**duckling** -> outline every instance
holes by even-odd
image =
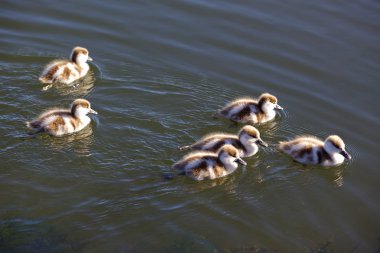
[[[254,126],[246,125],[240,129],[237,135],[228,134],[224,133],[212,133],[207,135],[203,137],[198,141],[191,145],[181,147],[180,150],[185,150],[189,149],[196,150],[203,150],[208,151],[215,152],[222,146],[226,144],[230,144],[237,148],[241,157],[248,157],[253,155],[258,152],[258,144],[264,147],[269,146],[260,137],[260,133]]]
[[[217,153],[214,153],[206,151],[195,151],[185,156],[179,161],[174,164],[173,167],[178,170],[182,171],[182,174],[186,175],[193,179],[198,181],[208,179],[213,179],[223,177],[234,172],[237,168],[239,164],[246,165],[246,162],[241,159],[239,155],[239,151],[233,146],[228,144],[223,146],[219,149]]]
[[[263,123],[272,120],[276,114],[275,109],[280,110],[284,110],[281,106],[277,104],[277,98],[273,95],[266,93],[262,93],[258,100],[253,98],[247,97],[239,98],[231,102],[226,105],[215,114],[215,116],[221,116],[236,122],[254,124],[259,123]]]
[[[284,142],[280,142],[279,146],[278,146],[280,150],[292,156],[295,161],[305,164],[318,164],[324,166],[331,166],[338,165],[344,162],[344,159],[351,159],[350,155],[345,149],[345,145],[343,141],[339,136],[335,135],[329,135],[324,142],[316,137],[312,136],[302,136],[290,141]]]
[[[88,125],[92,120],[86,115],[89,113],[96,114],[98,113],[91,108],[90,102],[84,99],[77,99],[72,102],[71,109],[52,109],[47,111],[43,113],[38,117],[34,120],[26,123],[27,127],[38,132],[46,132],[53,136],[60,136],[80,131]]]
[[[87,49],[82,47],[75,47],[72,51],[70,58],[70,60],[56,60],[48,64],[43,71],[39,79],[43,83],[50,84],[56,81],[65,84],[69,84],[78,79],[86,75],[89,69],[89,65],[85,62],[89,61],[93,61],[91,57],[89,57],[89,53]]]

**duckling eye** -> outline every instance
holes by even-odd
[[[333,146],[337,149],[341,151],[345,150],[344,149],[343,147],[334,143]]]

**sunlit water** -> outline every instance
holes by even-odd
[[[380,4],[376,1],[197,1],[112,1],[3,1],[0,13],[0,159],[0,252],[256,252],[317,252],[376,252],[380,250],[379,158],[380,100]],[[277,96],[285,110],[272,122],[258,126],[264,140],[271,145],[247,160],[248,165],[225,178],[212,181],[195,182],[183,177],[165,181],[161,175],[173,172],[170,166],[184,154],[177,147],[188,144],[211,131],[237,132],[242,125],[232,126],[228,120],[214,119],[210,116],[227,102],[239,96],[257,96],[264,91]],[[275,144],[301,134],[313,134],[321,138],[338,133],[344,140],[353,159],[343,165],[327,169],[299,165],[276,150]],[[46,135],[29,135],[24,123],[50,107],[67,107],[77,97],[89,99],[98,114],[89,128],[79,133],[61,138],[53,138]],[[67,58],[72,48],[78,45],[87,47],[94,60],[89,74],[75,86],[54,86],[44,91],[37,78],[45,65],[54,58]]]

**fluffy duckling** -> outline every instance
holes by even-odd
[[[324,166],[331,166],[338,165],[344,162],[344,159],[351,159],[351,157],[345,149],[345,145],[343,141],[339,136],[335,135],[330,135],[323,143],[323,141],[313,136],[304,136],[296,138],[293,140],[285,142],[280,142],[279,147],[280,150],[292,156],[295,161],[305,164],[318,164]]]
[[[76,80],[86,75],[89,69],[89,65],[85,62],[89,61],[93,61],[91,57],[89,57],[89,53],[87,49],[82,47],[75,47],[72,51],[70,58],[70,60],[56,60],[48,64],[43,71],[39,79],[42,83],[49,84],[56,82],[67,84],[71,83]]]
[[[26,123],[28,128],[35,130],[38,132],[46,132],[53,136],[60,136],[80,131],[90,123],[91,119],[86,115],[89,113],[96,114],[98,113],[91,108],[90,102],[84,99],[77,99],[72,102],[71,109],[52,109],[47,111],[43,113],[36,119],[30,122]]]
[[[184,174],[192,178],[192,179],[200,181],[200,180],[220,178],[232,173],[236,170],[239,164],[246,165],[246,162],[241,159],[239,155],[239,151],[235,147],[231,145],[223,145],[216,154],[215,153],[204,151],[195,151],[183,157],[180,161],[177,162],[172,166],[176,169],[180,170]]]
[[[277,104],[277,98],[273,95],[266,93],[262,93],[258,100],[253,98],[245,97],[247,98],[239,98],[229,103],[219,110],[215,115],[219,115],[226,118],[236,122],[247,123],[251,124],[262,123],[272,120],[276,114],[275,109],[280,110],[284,110],[281,106]]]
[[[203,150],[208,151],[215,152],[222,146],[226,144],[230,144],[237,148],[241,157],[248,157],[253,155],[258,152],[258,144],[264,147],[269,146],[260,137],[260,133],[254,126],[246,125],[239,131],[237,135],[228,134],[224,133],[212,133],[207,135],[203,137],[198,141],[191,145],[181,147],[180,150],[192,149],[195,150]]]

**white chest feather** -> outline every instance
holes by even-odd
[[[330,154],[332,160],[327,160],[323,162],[323,165],[326,166],[332,166],[337,165],[343,163],[345,158],[341,155],[338,153],[333,153],[335,154]]]
[[[275,118],[276,114],[277,113],[273,110],[269,111],[267,114],[266,112],[266,118],[265,116],[266,121],[269,121]]]
[[[90,117],[86,116],[84,116],[80,118],[79,125],[77,129],[75,130],[78,131],[79,131],[86,127],[86,126],[90,124],[91,120]]]
[[[245,150],[246,151],[241,152],[241,156],[244,157],[248,157],[254,155],[258,152],[258,146],[254,143],[245,143],[244,145],[243,143]]]

